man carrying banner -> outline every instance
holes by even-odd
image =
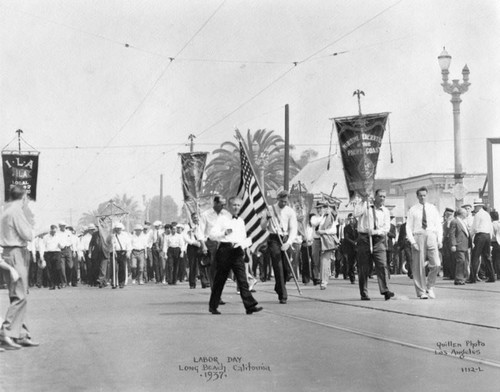
[[[368,281],[370,266],[374,260],[380,293],[388,300],[394,296],[393,292],[389,290],[388,284],[387,247],[387,234],[390,229],[390,212],[385,206],[386,190],[378,189],[375,193],[374,205],[368,207],[368,198],[365,198],[362,202],[355,205],[354,216],[358,221],[358,239],[357,243],[358,257],[358,269],[359,285],[361,300],[370,300],[368,293]]]
[[[268,247],[271,257],[275,280],[275,288],[280,304],[287,304],[287,291],[285,286],[286,280],[290,267],[287,261],[285,251],[291,257],[290,248],[297,234],[297,229],[298,225],[295,211],[288,205],[288,192],[284,190],[277,194],[277,203],[268,209],[268,215],[262,217],[262,227],[266,227],[269,232],[268,243]]]
[[[253,243],[247,236],[245,224],[242,218],[238,216],[243,203],[241,199],[237,197],[230,198],[230,210],[232,214],[224,215],[217,221],[211,231],[212,239],[218,241],[219,245],[217,250],[215,259],[217,267],[209,303],[209,312],[215,315],[221,314],[217,309],[219,305],[222,292],[229,273],[232,270],[240,291],[240,295],[247,313],[250,314],[261,311],[262,307],[257,306],[258,302],[253,297],[249,289],[245,268],[244,257],[244,249],[249,247]]]

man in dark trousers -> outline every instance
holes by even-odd
[[[244,220],[238,216],[243,203],[241,199],[232,197],[229,201],[229,207],[232,217],[221,217],[211,232],[212,238],[220,243],[215,256],[216,270],[209,303],[209,312],[215,315],[221,314],[217,309],[219,305],[222,292],[229,273],[232,269],[239,288],[240,294],[247,314],[251,314],[260,311],[264,308],[257,306],[257,302],[253,297],[249,289],[245,268],[244,257],[244,250],[251,245],[251,241],[247,236]]]
[[[354,215],[358,220],[358,231],[359,235],[358,244],[358,271],[359,285],[361,300],[370,300],[368,293],[368,277],[371,263],[375,262],[375,270],[377,275],[380,294],[387,300],[394,297],[394,293],[389,289],[388,282],[387,251],[387,234],[390,229],[390,212],[385,206],[386,190],[378,189],[375,193],[374,203],[371,207],[368,203],[368,198],[364,198],[363,202],[355,204]]]
[[[411,279],[413,278],[411,267],[412,259],[411,248],[411,244],[407,238],[406,229],[406,220],[400,227],[397,243],[399,250],[399,257],[400,269],[403,270],[404,262],[406,261],[407,276]]]
[[[348,220],[347,225],[344,231],[344,239],[343,243],[344,255],[346,262],[346,273],[350,280],[351,284],[355,284],[355,276],[356,254],[356,246],[358,238],[357,222],[352,213],[349,213],[347,220]]]
[[[466,270],[469,259],[469,251],[472,245],[472,239],[466,223],[467,213],[465,209],[459,208],[457,211],[457,215],[455,219],[451,220],[449,228],[448,237],[450,244],[450,250],[454,256],[455,260],[454,283],[456,285],[464,285],[465,283]]]

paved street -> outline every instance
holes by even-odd
[[[455,287],[452,281],[438,281],[435,300],[416,300],[412,282],[405,276],[393,276],[390,282],[397,297],[387,302],[379,295],[376,279],[369,281],[371,301],[359,301],[358,287],[342,279],[331,279],[327,290],[301,285],[302,297],[289,282],[289,304],[280,305],[273,291],[273,282],[257,283],[255,297],[265,309],[259,313],[247,316],[232,281],[227,284],[223,297],[227,304],[220,307],[222,316],[208,314],[209,290],[190,290],[185,282],[176,286],[153,285],[129,286],[122,290],[81,287],[52,291],[34,288],[30,294],[29,310],[30,328],[40,347],[0,353],[0,390],[6,391],[333,391],[497,391],[500,375],[500,282]],[[7,304],[7,292],[0,289],[0,309],[3,318]]]

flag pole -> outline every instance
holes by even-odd
[[[285,256],[291,271],[294,282],[298,291],[299,295],[302,295],[293,267],[287,252],[284,251]],[[271,222],[274,232],[278,233],[275,219],[277,219],[273,210],[269,208],[265,197],[263,197],[267,212],[271,211],[272,216],[271,218]],[[245,153],[249,158],[249,155],[244,141],[238,129],[236,129],[236,135],[237,139],[243,147]],[[257,178],[255,175],[255,171],[253,167],[252,163],[250,159],[248,159],[248,162],[255,178]],[[280,236],[278,235],[279,240],[281,245],[283,246],[283,242]],[[262,192],[258,181],[256,181],[257,186],[258,186],[260,191]]]

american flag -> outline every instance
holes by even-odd
[[[260,225],[260,221],[259,214],[266,209],[266,204],[251,167],[247,156],[241,142],[240,141],[241,172],[240,185],[239,183],[238,194],[243,199],[243,204],[239,216],[244,220],[247,233],[247,235],[252,241],[251,251],[255,252],[259,246],[267,239],[268,235],[267,230],[263,230]]]

